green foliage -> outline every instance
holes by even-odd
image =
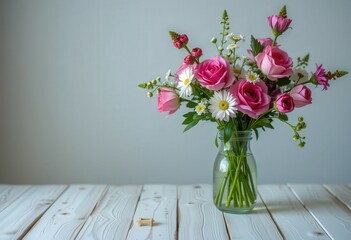
[[[144,88],[147,88],[147,84],[146,83],[142,83],[138,85],[138,87],[146,89]]]
[[[253,56],[256,56],[263,51],[263,46],[258,42],[259,41],[252,36],[254,35],[251,35],[251,49]]]
[[[224,137],[224,143],[228,142],[230,139],[232,135],[234,130],[233,127],[232,121],[230,121],[226,123],[224,130],[223,139]]]
[[[289,84],[290,82],[290,78],[288,77],[284,77],[286,78],[279,78],[277,82],[277,85],[281,87],[281,86],[285,86]]]

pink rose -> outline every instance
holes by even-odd
[[[267,46],[272,46],[273,42],[274,41],[270,38],[258,38],[257,40],[262,46],[264,48]]]
[[[166,88],[160,88],[160,92],[158,96],[158,110],[159,112],[163,112],[168,111],[168,115],[170,115],[177,111],[180,105],[180,102],[178,94],[172,89]]]
[[[276,80],[283,77],[289,76],[293,74],[292,68],[291,68],[293,63],[291,58],[289,57],[287,53],[282,50],[277,46],[266,46],[263,52],[259,53],[255,58],[257,65],[262,72],[263,73],[271,80]]]
[[[268,19],[271,29],[272,28],[274,35],[280,35],[289,28],[290,23],[291,25],[292,20],[286,17],[276,16],[278,15],[272,15],[274,16],[269,16]]]
[[[294,103],[295,107],[301,107],[312,103],[311,92],[311,90],[304,85],[299,85],[295,87],[290,91],[290,94],[293,99],[294,99]]]
[[[228,87],[233,84],[234,80],[234,76],[231,71],[229,62],[220,56],[217,56],[210,59],[203,61],[199,66],[196,76],[200,84],[206,88],[212,90],[220,90],[224,88]]]
[[[233,94],[237,100],[238,104],[237,105],[238,110],[246,114],[252,118],[258,118],[260,114],[264,113],[269,109],[270,101],[270,97],[267,93],[268,89],[264,82],[261,80],[255,84],[248,82],[245,80],[240,80],[233,85],[228,91]]]
[[[286,93],[279,95],[276,100],[276,106],[279,112],[286,113],[293,111],[295,106],[294,104],[294,100],[290,94]]]

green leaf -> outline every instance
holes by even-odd
[[[253,129],[256,137],[256,140],[258,140],[259,136],[258,130],[255,128]]]
[[[189,130],[198,124],[200,120],[195,120],[193,121],[187,125],[185,129],[182,131],[185,132]]]
[[[262,52],[263,50],[263,46],[258,42],[259,41],[252,36],[254,35],[251,35],[251,46],[250,44],[251,48],[252,54],[255,56]]]
[[[189,117],[185,119],[182,123],[183,125],[187,125],[193,121],[193,118],[191,117]]]
[[[341,77],[348,74],[348,72],[346,71],[341,70],[337,72],[340,74],[338,77]]]
[[[215,145],[218,149],[219,144],[218,143],[218,131],[215,138]]]
[[[290,78],[288,77],[284,77],[286,78],[282,78],[278,79],[277,84],[277,85],[281,87],[282,86],[284,86],[290,84]]]
[[[139,84],[138,87],[143,88],[145,89],[147,86],[147,84],[145,83],[141,83],[143,84]]]
[[[197,112],[189,112],[185,114],[184,113],[183,117],[188,118],[189,117],[193,117],[193,115]]]
[[[197,103],[195,102],[188,102],[186,106],[189,108],[195,108],[197,105]]]
[[[233,133],[233,129],[232,124],[233,123],[229,122],[225,125],[224,132],[224,143],[228,142],[230,139]]]
[[[278,118],[282,121],[288,121],[288,117],[287,114],[283,113],[279,113]]]

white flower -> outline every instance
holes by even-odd
[[[232,70],[235,76],[240,79],[245,79],[246,73],[245,69],[241,66],[237,64],[236,63],[235,67],[232,67]]]
[[[180,94],[179,92],[180,97],[186,97],[191,95],[192,93],[192,89],[191,85],[190,85],[194,77],[191,67],[187,67],[189,68],[184,69],[178,78],[179,78],[178,88],[180,88]]]
[[[204,98],[203,99],[202,97],[201,102],[203,105],[207,105],[208,103],[208,99]]]
[[[234,34],[235,33],[229,33],[226,37],[227,42],[229,40],[233,40]]]
[[[195,108],[196,113],[199,115],[200,115],[205,112],[206,108],[206,105],[202,103],[199,103]]]
[[[250,82],[255,84],[256,83],[260,81],[259,75],[253,72],[248,72],[246,75],[246,81]]]
[[[225,90],[223,90],[218,92],[214,92],[214,95],[210,98],[209,102],[210,104],[209,109],[212,114],[212,118],[213,117],[220,120],[229,121],[229,117],[236,117],[237,108],[236,107],[237,102],[233,95]]]
[[[239,48],[238,47],[235,43],[231,43],[233,44],[229,44],[227,47],[227,50],[231,50]]]
[[[168,82],[171,74],[171,69],[169,69],[166,73],[165,78]]]
[[[296,83],[297,81],[301,84],[308,81],[309,80],[309,76],[308,72],[303,69],[299,69],[301,68],[297,69],[293,69],[293,75],[291,76],[291,80],[292,80]]]

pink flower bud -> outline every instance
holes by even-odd
[[[177,41],[173,42],[173,45],[177,48],[179,49],[183,47],[183,43],[180,41]]]
[[[185,46],[188,42],[188,38],[186,34],[181,34],[179,37],[179,39]]]
[[[292,20],[288,18],[280,17],[282,16],[272,15],[274,16],[269,16],[268,19],[270,26],[272,29],[275,36],[280,35],[289,28],[290,23],[291,25]]]
[[[279,112],[286,113],[293,111],[295,107],[294,102],[294,100],[290,94],[286,93],[279,95],[276,100],[276,106]]]
[[[177,111],[180,105],[180,102],[178,94],[172,89],[166,88],[160,88],[160,92],[158,96],[158,108],[159,112],[168,112],[168,115],[170,115]]]
[[[184,59],[184,63],[188,65],[189,65],[193,64],[194,60],[193,56],[191,55],[187,55]]]
[[[293,97],[294,101],[295,107],[301,107],[312,103],[311,92],[311,90],[304,85],[299,85],[295,87],[290,91],[290,95]]]
[[[192,56],[196,58],[198,58],[202,56],[202,49],[200,48],[193,48],[192,51]]]

